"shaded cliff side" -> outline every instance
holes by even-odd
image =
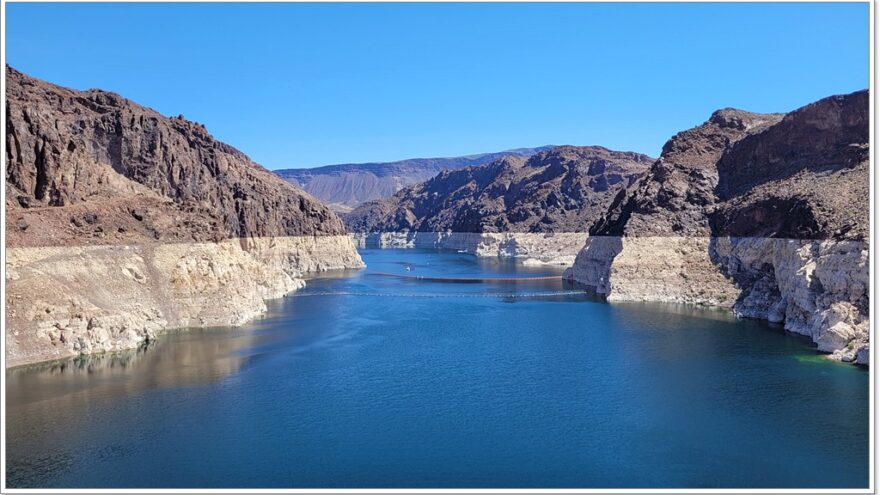
[[[645,178],[617,196],[608,212],[591,228],[589,240],[566,276],[591,288],[613,300],[659,300],[731,307],[737,314],[785,323],[786,329],[812,337],[822,350],[841,360],[868,362],[868,241],[869,211],[868,92],[829,97],[786,114],[761,115],[730,109],[716,111],[706,123],[672,137]]]
[[[161,329],[180,326],[238,324],[262,312],[266,298],[279,297],[302,285],[302,276],[312,271],[363,265],[338,216],[307,194],[251,161],[241,152],[212,138],[203,126],[178,117],[169,118],[115,94],[98,90],[76,91],[41,81],[6,67],[6,198],[7,366],[77,354],[129,348],[155,336]]]

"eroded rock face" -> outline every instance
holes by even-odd
[[[344,217],[349,230],[360,233],[383,232],[528,233],[586,232],[595,219],[604,212],[617,193],[640,178],[646,171],[652,159],[639,153],[613,151],[600,147],[560,146],[527,159],[508,157],[484,166],[444,172],[428,181],[403,190],[389,200],[367,203]]]
[[[869,330],[868,312],[869,300],[868,244],[861,241],[824,240],[820,241],[764,238],[719,238],[714,248],[724,272],[742,289],[733,310],[743,316],[766,319],[772,322],[784,322],[786,330],[811,337],[821,351],[831,353],[834,358],[846,361],[855,361],[860,352],[867,357]]]
[[[869,194],[869,100],[867,90],[855,93],[826,98],[789,113],[777,124],[760,133],[747,136],[729,148],[717,163],[719,178],[716,193],[718,204],[709,214],[713,235],[814,239],[860,240],[868,238],[869,216],[868,202]]]
[[[166,117],[112,93],[97,90],[75,91],[34,79],[7,67],[6,246],[6,322],[7,366],[76,355],[133,348],[168,328],[241,324],[263,312],[266,299],[280,297],[302,285],[308,272],[363,266],[351,238],[345,234],[341,221],[323,205],[258,165],[233,148],[212,138],[203,126],[183,119]]]
[[[6,282],[7,365],[12,366],[51,359],[132,348],[155,338],[166,328],[241,325],[265,312],[267,299],[279,298],[304,285],[304,279],[309,273],[362,266],[350,236],[298,236],[269,238],[231,239],[218,242],[21,248],[7,249]]]
[[[344,234],[343,224],[332,212],[297,188],[251,161],[241,152],[212,138],[202,125],[179,118],[169,118],[112,93],[98,90],[74,91],[29,77],[7,66],[7,143],[6,170],[7,216],[17,228],[9,231],[8,246],[123,242],[148,238],[166,241],[213,241],[225,238]],[[55,221],[51,234],[38,227],[40,221]],[[37,220],[32,209],[54,218]]]
[[[680,302],[730,307],[739,315],[784,323],[786,329],[812,337],[820,349],[836,359],[868,363],[867,235],[869,222],[868,94],[864,91],[827,98],[785,115],[761,115],[728,109],[715,112],[707,123],[672,137],[646,177],[618,195],[607,214],[591,230],[591,235],[566,277],[592,288],[610,300],[646,300]]]
[[[566,271],[565,277],[586,286],[611,301],[650,301],[732,307],[739,293],[734,283],[720,271],[711,257],[707,255],[713,248],[715,240],[709,237],[611,236],[591,236],[570,269]]]
[[[706,211],[716,202],[715,191],[719,178],[716,164],[724,152],[734,143],[750,135],[761,131],[782,120],[783,114],[756,114],[733,109],[724,109],[715,112],[705,124],[676,134],[664,146],[661,156],[651,167],[644,179],[617,198],[614,205],[590,231],[593,236],[708,236],[712,233]]]

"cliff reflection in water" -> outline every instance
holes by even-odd
[[[133,395],[151,389],[205,385],[216,382],[239,370],[247,358],[236,352],[254,344],[257,337],[252,326],[240,328],[189,329],[162,334],[159,339],[136,349],[113,353],[91,355],[10,369],[5,372],[8,386],[7,407],[20,407],[46,400],[61,402],[58,406],[67,407],[89,398]]]

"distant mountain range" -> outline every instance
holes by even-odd
[[[277,170],[274,172],[284,179],[300,186],[308,193],[324,202],[332,209],[339,212],[346,212],[363,203],[368,201],[390,197],[403,188],[430,179],[442,171],[487,164],[506,156],[511,156],[527,158],[553,147],[550,145],[533,148],[520,148],[497,152],[445,158],[416,158],[392,162],[331,165],[311,168]]]
[[[612,150],[599,146],[558,146],[527,158],[506,156],[487,165],[442,172],[428,181],[405,188],[390,198],[368,202],[343,216],[349,231],[359,233],[386,232],[450,232],[483,233],[530,232],[586,232],[595,220],[606,211],[617,194],[645,175],[655,159],[638,153]]]

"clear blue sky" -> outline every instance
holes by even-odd
[[[6,4],[7,62],[21,71],[68,87],[109,89],[168,115],[180,114],[205,124],[210,132],[272,169],[346,162],[385,161],[412,157],[449,156],[548,144],[599,144],[615,149],[639,151],[656,156],[671,134],[705,121],[714,109],[730,106],[761,112],[788,111],[825,96],[866,88],[869,83],[869,4],[102,4]]]

